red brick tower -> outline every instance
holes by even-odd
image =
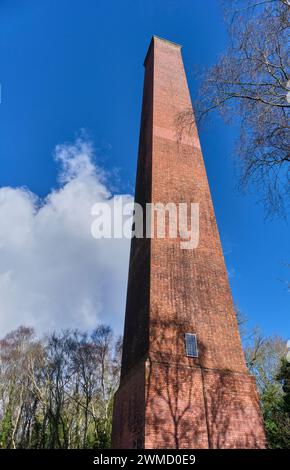
[[[177,138],[176,119],[180,113],[192,107],[179,45],[153,36],[145,61],[145,76],[135,200],[139,203],[199,203],[200,216],[199,220],[200,230],[199,243],[196,249],[181,249],[180,238],[132,238],[129,273],[120,388],[115,395],[112,438],[113,448],[264,448],[265,437],[254,379],[246,368],[209,188],[196,127]],[[193,346],[193,350],[187,349],[185,339]]]

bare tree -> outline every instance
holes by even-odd
[[[285,408],[285,402],[289,396],[283,391],[285,370],[287,347],[286,340],[278,336],[265,336],[258,327],[250,328],[245,315],[236,307],[238,323],[243,344],[246,363],[249,370],[255,377],[258,388],[263,415],[268,444],[269,448],[289,448],[290,438],[290,418],[289,413]]]
[[[229,46],[214,66],[200,74],[201,84],[195,104],[195,113],[199,122],[215,109],[228,121],[235,120],[240,126],[240,136],[237,148],[241,170],[241,187],[244,188],[253,182],[260,193],[268,214],[285,215],[289,204],[290,184],[290,141],[289,110],[290,106],[289,57],[289,26],[290,4],[289,0],[234,0],[224,2],[229,36]],[[193,117],[190,111],[186,110],[177,117],[179,129],[192,125]]]
[[[38,399],[34,392],[34,388],[29,375],[34,374],[39,362],[43,350],[40,342],[35,339],[33,329],[25,327],[20,328],[8,334],[5,338],[0,341],[0,418],[1,441],[0,446],[4,446],[9,448],[26,447],[30,445],[32,440],[32,432],[35,416],[37,412]]]
[[[116,342],[109,326],[100,325],[91,334],[73,330],[64,331],[48,335],[42,340],[35,338],[33,328],[21,327],[5,336],[0,342],[0,448],[94,448],[110,446],[112,406],[113,396],[117,387],[120,367],[120,338]]]
[[[245,352],[246,362],[249,369],[256,377],[258,388],[261,392],[270,385],[271,385],[275,382],[281,363],[282,358],[286,356],[286,341],[282,338],[278,336],[265,337],[259,332],[255,333],[250,345],[249,343],[245,348]]]

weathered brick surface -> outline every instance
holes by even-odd
[[[203,369],[204,390],[205,402],[207,413],[209,436],[210,441],[209,444],[211,448],[261,448],[265,447],[265,440],[262,417],[259,407],[258,397],[254,378],[248,374],[243,374],[226,371],[208,370]]]
[[[131,447],[135,445],[151,448],[263,447],[265,442],[255,385],[247,370],[243,354],[215,217],[196,127],[186,131],[178,139],[177,115],[192,107],[179,46],[154,37],[151,43],[145,62],[145,76],[135,200],[143,205],[147,202],[200,203],[200,236],[198,248],[191,250],[181,250],[180,239],[136,239],[132,241],[128,285],[121,384],[116,396],[113,429],[113,446],[118,447]],[[124,411],[135,387],[144,399],[136,409],[137,420],[140,425],[138,443],[128,426],[128,413]],[[196,360],[185,356],[184,332],[197,333],[199,356]],[[140,380],[142,370],[144,381]]]
[[[201,372],[200,368],[190,368],[181,366],[174,364],[150,362],[148,361],[146,366],[146,408],[145,431],[145,448],[208,448],[208,439],[205,415],[205,408],[203,396],[203,385]]]
[[[118,391],[115,396],[113,415],[113,423],[112,440],[114,448],[143,448],[144,444],[145,403],[145,363],[142,361],[134,366],[121,383]]]

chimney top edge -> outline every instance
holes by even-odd
[[[170,44],[171,45],[175,46],[179,48],[180,48],[183,46],[177,43],[164,38],[159,37],[161,36],[153,35],[152,38],[153,40],[156,39]]]
[[[156,35],[153,35],[150,42],[145,58],[143,65],[145,66],[147,59],[153,43],[156,40],[166,43],[172,46],[176,47],[180,49],[182,48],[182,45],[179,44],[164,38],[162,38]]]

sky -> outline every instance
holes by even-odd
[[[121,194],[130,201],[134,192],[143,81],[143,60],[153,34],[181,44],[190,90],[193,96],[196,89],[194,74],[195,66],[212,65],[227,45],[227,35],[219,0],[81,0],[25,0],[0,0],[0,71],[1,93],[0,116],[0,330],[2,335],[22,324],[32,325],[41,332],[51,329],[75,327],[91,330],[99,321],[109,323],[117,332],[122,331],[125,303],[129,248],[128,240],[93,240],[89,230],[91,219],[90,208],[95,201],[110,201],[111,194]],[[258,325],[265,334],[277,334],[290,339],[289,293],[285,283],[289,278],[289,225],[283,220],[265,220],[265,212],[255,191],[243,196],[236,190],[237,180],[235,149],[236,129],[223,123],[215,114],[206,128],[200,130],[201,142],[234,301],[248,318],[251,326]]]

